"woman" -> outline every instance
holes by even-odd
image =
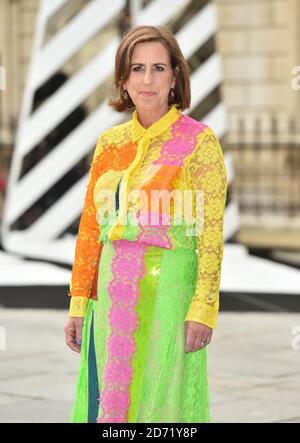
[[[69,320],[65,328],[66,342],[71,349],[81,353],[76,392],[70,422],[194,423],[209,422],[209,397],[207,375],[207,346],[210,342],[218,313],[221,266],[223,254],[223,223],[227,184],[227,180],[222,149],[212,129],[180,112],[190,106],[190,85],[187,64],[174,36],[166,27],[137,26],[125,35],[116,53],[115,80],[118,96],[109,103],[117,112],[133,110],[132,120],[106,130],[99,136],[90,170],[83,211],[80,222],[69,294],[71,298]],[[157,191],[170,198],[168,204],[157,196]],[[115,211],[113,218],[111,210],[111,194]],[[190,208],[192,217],[185,217]],[[184,216],[177,209],[184,209]]]

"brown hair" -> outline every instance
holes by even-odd
[[[130,64],[135,45],[140,42],[159,41],[165,46],[170,56],[170,61],[176,80],[174,91],[175,93],[174,97],[169,96],[169,106],[174,103],[181,111],[190,107],[191,95],[189,73],[189,68],[176,39],[173,33],[165,26],[148,26],[137,26],[129,30],[124,36],[118,48],[115,58],[115,71],[113,84],[117,92],[117,98],[108,100],[108,105],[113,107],[118,112],[135,110],[135,106],[129,95],[125,99],[123,91],[123,84],[128,78],[130,74]]]

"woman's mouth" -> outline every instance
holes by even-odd
[[[145,96],[151,96],[155,95],[155,92],[145,91],[141,91],[140,93]]]

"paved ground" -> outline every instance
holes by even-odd
[[[300,337],[300,314],[282,313],[237,313],[219,312],[219,326],[214,330],[213,340],[208,349],[209,379],[211,399],[212,422],[300,422],[300,348],[300,338],[293,334],[293,329],[298,327]],[[67,317],[67,310],[21,309],[1,309],[0,342],[3,348],[3,334],[6,333],[6,350],[0,350],[0,422],[67,422],[73,397],[80,354],[72,352],[65,344],[63,330]]]

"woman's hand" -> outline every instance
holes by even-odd
[[[82,326],[84,317],[69,317],[69,319],[64,329],[65,333],[65,339],[67,344],[73,351],[81,353],[80,352],[81,347],[82,331]],[[76,344],[76,340],[78,344]]]
[[[185,321],[185,336],[186,340],[185,347],[185,352],[194,352],[202,348],[210,343],[212,337],[213,329],[205,325],[198,322],[192,321]]]

